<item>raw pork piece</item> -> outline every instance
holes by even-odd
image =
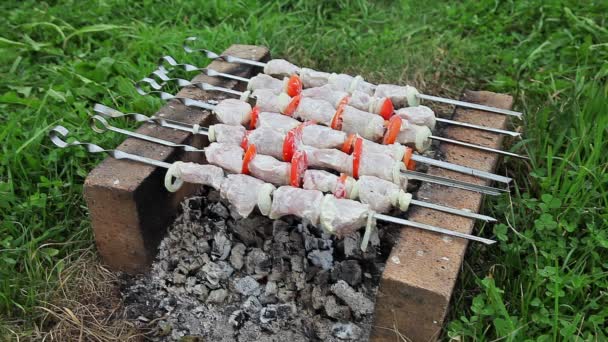
[[[353,133],[361,135],[363,138],[374,141],[378,141],[382,139],[385,129],[384,124],[384,120],[381,116],[360,110],[350,106],[345,106],[342,116],[342,131],[349,133]]]
[[[354,194],[353,189],[356,185],[357,181],[351,177],[347,177],[343,183],[339,181],[340,177],[332,173],[321,170],[308,170],[304,173],[303,182],[303,189],[318,190],[327,193],[331,193],[337,196],[339,192],[341,196],[353,199]]]
[[[249,170],[251,175],[266,182],[278,185],[282,185],[289,184],[290,178],[291,163],[286,162],[282,162],[273,157],[260,154],[256,154],[254,158],[249,163]]]
[[[245,128],[242,126],[237,126],[222,124],[216,124],[209,127],[208,135],[209,141],[214,142],[232,144],[240,145],[246,132]]]
[[[322,192],[314,190],[309,190],[301,189],[289,186],[280,186],[273,194],[273,198],[271,210],[269,216],[272,219],[276,219],[288,215],[294,215],[302,219],[306,219],[314,225],[319,224],[319,218],[323,196]]]
[[[338,199],[331,195],[326,195],[323,199],[321,207],[320,221],[323,229],[329,233],[342,237],[346,236],[354,232],[360,228],[366,225],[368,215],[372,214],[368,205],[353,200],[345,199]]]
[[[264,73],[268,75],[277,76],[290,76],[299,72],[300,68],[293,64],[283,59],[273,59],[268,62],[264,68]]]
[[[308,170],[304,172],[303,183],[303,188],[309,190],[316,190],[321,191],[325,193],[333,193],[336,188],[338,181],[339,177],[329,172],[321,170]]]
[[[401,145],[396,143],[388,145],[381,144],[368,140],[363,139],[362,152],[364,154],[373,153],[384,154],[389,156],[395,160],[399,161],[402,160],[405,153],[405,147]]]
[[[280,160],[282,160],[283,156],[283,143],[285,135],[271,128],[266,127],[262,127],[249,131],[247,138],[248,144],[255,144],[257,151],[259,154],[271,156]]]
[[[400,170],[405,168],[402,162],[396,161],[388,155],[373,153],[362,153],[359,164],[359,176],[374,176],[394,183],[399,184],[401,176],[400,175]],[[352,154],[351,159],[352,161]]]
[[[334,108],[337,108],[338,106],[345,97],[350,95],[346,92],[332,89],[330,85],[324,85],[324,86],[312,88],[304,89],[302,92],[302,97],[307,97],[326,101],[331,103]]]
[[[265,74],[260,73],[249,80],[247,87],[247,89],[253,91],[261,89],[268,89],[273,90],[274,93],[277,94],[281,93],[284,89],[284,80],[280,80]]]
[[[376,87],[374,95],[377,97],[387,97],[391,99],[395,108],[400,108],[410,106],[419,106],[419,100],[416,95],[419,93],[416,88],[409,86],[403,86],[387,84],[381,84]]]
[[[298,106],[293,115],[293,117],[299,120],[304,121],[309,121],[311,120],[324,125],[329,126],[335,114],[336,110],[329,102],[305,97],[302,97],[300,102]]]
[[[265,112],[260,113],[255,127],[259,128],[266,127],[274,129],[284,134],[288,132],[292,129],[300,125],[302,123],[295,119],[288,116],[277,113]]]
[[[396,111],[395,114],[415,125],[426,126],[432,130],[435,128],[436,120],[435,113],[428,107],[421,105],[420,106],[408,107],[402,108]]]
[[[208,163],[221,167],[226,173],[242,173],[243,156],[244,152],[242,148],[238,145],[222,143],[212,143],[207,147],[205,149],[205,156]]]
[[[402,123],[400,131],[396,139],[396,142],[404,145],[408,145],[414,147],[419,152],[424,152],[430,147],[431,143],[430,137],[432,134],[431,130],[425,126],[421,126],[412,124],[405,120],[402,120]]]
[[[308,88],[321,87],[328,83],[328,78],[330,77],[330,73],[317,71],[307,68],[301,68],[299,74],[304,88]]]
[[[361,76],[354,77],[349,75],[343,74],[336,74],[334,73],[329,76],[328,83],[334,90],[344,91],[352,94],[357,91],[365,93],[369,95],[373,95],[375,86],[374,85],[363,80]]]
[[[183,162],[177,161],[172,166],[172,175],[177,178],[185,182],[210,186],[217,190],[219,190],[223,180],[224,180],[224,171],[219,167],[214,165],[193,163],[191,162]]]
[[[266,183],[260,180],[250,176],[241,174],[235,174],[233,175],[228,175],[222,183],[220,193],[221,197],[229,202],[231,206],[235,208],[238,214],[242,217],[247,217],[255,208],[258,202],[258,196],[259,192]]]
[[[230,125],[245,125],[249,122],[250,118],[250,114],[252,109],[250,105],[246,102],[236,99],[226,99],[221,101],[215,106],[214,110],[219,122]]]
[[[286,93],[282,93],[278,95],[273,92],[273,90],[267,89],[258,89],[252,92],[252,97],[256,98],[256,105],[261,112],[269,112],[282,113],[284,109],[289,103],[291,101],[290,97]]]
[[[341,173],[352,174],[352,162],[349,155],[337,149],[321,149],[303,145],[300,149],[306,152],[309,167],[314,168],[318,168],[336,171]]]
[[[349,93],[351,93],[350,88],[351,85],[354,79],[352,76],[344,74],[339,74],[333,73],[329,76],[328,81],[328,83],[331,87],[332,89]]]
[[[340,149],[344,143],[347,137],[347,134],[341,131],[334,130],[329,127],[318,125],[309,125],[302,128],[302,143],[306,145],[318,148],[328,149],[335,148]]]
[[[406,193],[396,184],[376,177],[366,176],[361,176],[357,182],[357,186],[358,196],[361,203],[368,204],[373,211],[384,213],[389,212],[393,207],[397,206],[403,211],[407,210],[412,195]]]

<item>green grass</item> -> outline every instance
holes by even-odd
[[[463,88],[486,89],[516,95],[516,108],[527,113],[523,122],[524,141],[514,141],[514,150],[528,152],[532,161],[506,160],[500,169],[517,180],[510,197],[487,200],[487,211],[504,223],[483,229],[483,234],[501,240],[497,247],[487,248],[472,244],[454,297],[445,335],[470,340],[605,340],[607,335],[608,303],[606,292],[608,285],[608,142],[608,34],[607,23],[608,3],[599,1],[467,1],[462,3],[334,1],[208,1],[196,3],[111,0],[90,2],[68,1],[57,4],[4,1],[0,6],[5,17],[0,26],[0,194],[0,335],[8,335],[8,329],[19,325],[26,330],[39,322],[41,311],[36,308],[56,286],[57,275],[66,265],[66,258],[74,249],[91,244],[92,236],[81,194],[84,177],[100,158],[76,149],[60,150],[51,146],[45,135],[48,128],[61,122],[81,137],[110,147],[119,142],[121,136],[95,136],[87,126],[87,118],[93,103],[100,102],[125,110],[152,114],[160,105],[159,100],[138,96],[130,83],[154,69],[158,57],[167,54],[195,64],[207,63],[203,58],[185,54],[180,47],[184,37],[199,36],[209,48],[220,51],[233,43],[270,45],[273,54],[317,69],[359,73],[374,81],[409,82],[438,94],[456,97]]]

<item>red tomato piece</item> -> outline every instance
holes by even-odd
[[[386,98],[383,102],[379,112],[378,114],[382,116],[385,120],[388,120],[394,113],[394,106],[390,98]]]
[[[283,114],[290,116],[292,116],[295,111],[299,105],[299,104],[301,100],[301,95],[298,95],[292,98],[292,99],[285,109],[284,108]]]
[[[393,144],[396,140],[401,128],[402,121],[401,117],[397,116],[392,116],[388,121],[388,123],[387,130],[383,139],[383,144]]]
[[[249,129],[255,129],[259,118],[259,115],[260,111],[258,106],[254,106],[252,109],[252,111],[250,113],[250,122]]]
[[[249,145],[246,151],[243,159],[242,172],[244,174],[249,174],[249,164],[254,158],[257,153],[257,152],[255,144],[250,144],[252,145]]]
[[[303,151],[298,150],[294,153],[291,161],[290,180],[290,185],[295,187],[299,187],[304,174],[308,166],[307,154]]]
[[[301,80],[298,76],[294,74],[288,79],[286,92],[290,97],[294,97],[301,94],[303,88],[303,84]]]
[[[352,155],[353,159],[353,177],[358,180],[359,174],[359,170],[361,155],[362,154],[363,140],[360,136],[355,141]]]

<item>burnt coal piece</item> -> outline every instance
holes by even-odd
[[[123,293],[129,316],[142,330],[148,331],[146,338],[155,341],[175,340],[236,341],[367,341],[371,329],[375,296],[385,261],[395,239],[397,229],[386,229],[382,226],[374,233],[366,252],[360,251],[361,232],[340,240],[293,218],[272,221],[256,213],[242,220],[231,208],[212,200],[220,197],[213,191],[185,200],[182,204],[181,212],[160,245],[158,255],[149,274],[141,277],[126,278]]]

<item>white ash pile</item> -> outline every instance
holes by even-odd
[[[185,337],[199,337],[207,341],[360,341],[367,341],[373,320],[374,300],[384,263],[392,245],[396,229],[383,230],[381,225],[378,233],[374,233],[367,250],[364,254],[360,248],[362,232],[341,240],[323,234],[317,229],[289,219],[273,221],[255,214],[246,219],[237,219],[237,214],[217,201],[220,197],[216,192],[188,199],[182,205],[182,213],[177,219],[160,245],[158,256],[149,275],[143,278],[129,279],[123,293],[129,314],[142,328],[151,329],[148,337],[153,340],[179,340]]]

